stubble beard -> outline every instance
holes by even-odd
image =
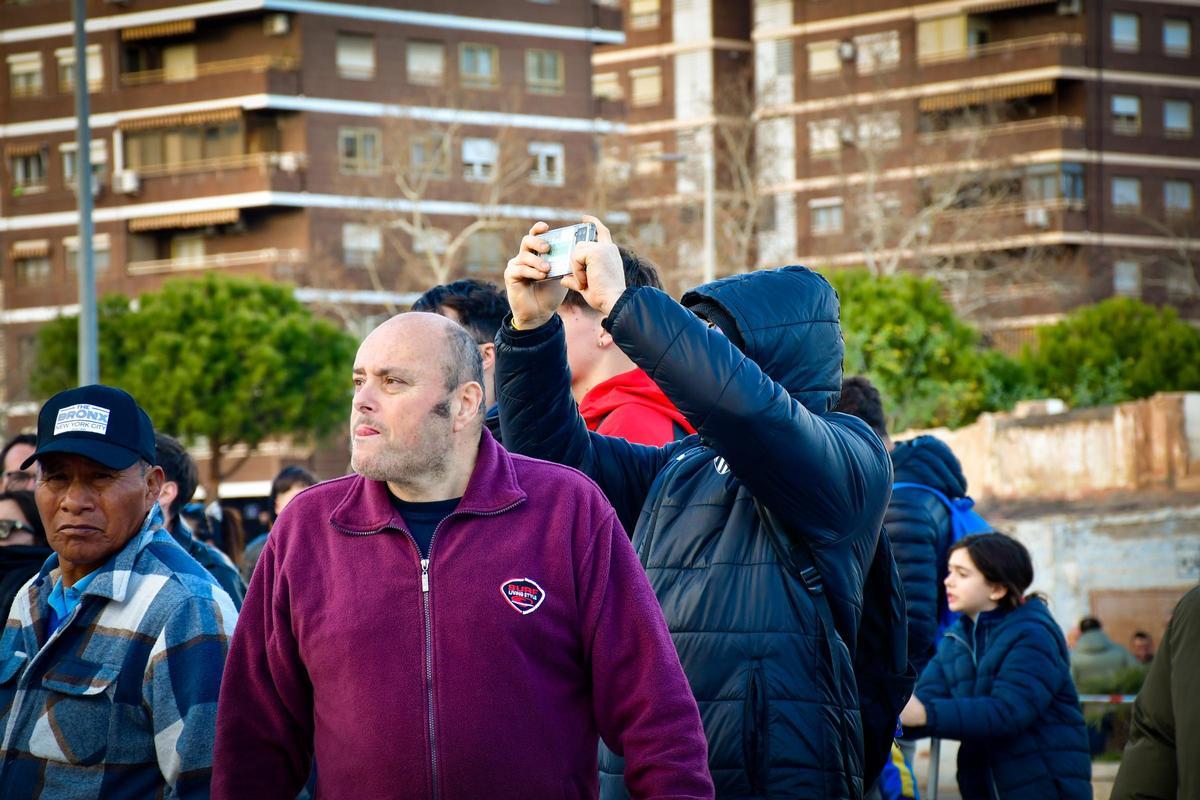
[[[410,448],[401,448],[394,445],[383,447],[377,454],[369,455],[361,452],[352,438],[351,470],[370,480],[382,481],[400,487],[417,487],[440,479],[448,474],[451,451],[448,429],[443,437],[436,435],[424,435]],[[432,426],[444,425],[448,421],[435,412],[426,416],[425,425]],[[425,434],[435,433],[427,428]]]

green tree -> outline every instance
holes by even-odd
[[[210,275],[199,279],[169,282],[159,292],[143,295],[135,306],[120,296],[105,297],[99,308],[101,380],[129,391],[149,413],[157,428],[189,441],[206,440],[213,454],[203,483],[209,496],[242,465],[248,456],[232,460],[226,455],[230,447],[242,443],[252,451],[266,439],[282,435],[302,440],[327,434],[346,421],[350,394],[349,372],[356,347],[354,340],[329,322],[315,317],[293,297],[291,289],[257,280]],[[61,318],[44,326],[40,333],[33,389],[41,398],[75,384],[78,324],[76,318]]]
[[[1024,379],[1021,366],[999,352],[981,349],[978,331],[958,318],[935,282],[910,275],[873,276],[864,270],[839,270],[828,275],[840,295],[842,331],[846,345],[845,374],[865,374],[883,394],[890,429],[898,431],[913,427],[958,426],[971,422],[982,411],[1009,407],[1021,392]]]
[[[1171,307],[1157,308],[1129,298],[1113,298],[1077,310],[1057,324],[1039,329],[1036,349],[1025,349],[1021,359],[1043,396],[1058,397],[1077,407],[1109,404],[1148,397],[1158,392],[1200,389],[1200,332],[1178,318],[1177,312]]]

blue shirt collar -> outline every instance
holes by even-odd
[[[56,581],[47,601],[57,619],[64,622],[79,604],[85,591],[100,570],[96,570],[77,581],[70,587],[65,587],[61,575]]]

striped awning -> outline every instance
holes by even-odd
[[[980,14],[1009,9],[1028,6],[1054,4],[1057,0],[994,0],[994,1],[970,8],[968,13],[975,14]]]
[[[168,128],[192,126],[234,121],[239,120],[242,115],[242,109],[236,107],[181,114],[176,114],[163,116],[123,120],[118,123],[118,128],[124,132],[132,132],[160,128]]]
[[[133,41],[182,35],[193,33],[196,27],[195,19],[187,19],[176,21],[124,28],[121,32],[121,41]]]
[[[1055,80],[1044,80],[997,86],[933,96],[920,99],[918,105],[920,111],[940,111],[955,108],[999,102],[1021,97],[1053,94],[1055,89]]]
[[[5,155],[9,157],[15,157],[33,155],[38,153],[43,150],[43,145],[38,142],[28,142],[24,143],[17,143],[6,145],[4,149]]]
[[[128,226],[129,232],[134,233],[165,229],[202,227],[236,223],[240,215],[239,208],[207,211],[136,218],[130,220]]]
[[[49,255],[49,240],[45,239],[33,240],[18,241],[13,243],[10,248],[10,258],[14,259],[44,257]]]

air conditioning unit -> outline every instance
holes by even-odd
[[[114,192],[124,194],[134,194],[138,192],[140,188],[140,181],[139,176],[136,172],[125,170],[126,171],[116,172],[113,177],[113,188]]]
[[[286,173],[293,173],[299,170],[299,160],[296,153],[290,152],[285,152],[278,155],[278,166],[280,170]]]
[[[1079,16],[1082,12],[1082,0],[1058,0],[1057,7],[1057,13],[1061,16]]]
[[[284,13],[274,13],[264,17],[263,23],[264,35],[273,36],[285,35],[290,32],[290,17]]]
[[[1046,207],[1032,207],[1025,210],[1025,222],[1029,227],[1045,228],[1049,227],[1049,216]]]
[[[841,41],[838,47],[838,53],[841,60],[846,62],[854,60],[857,53],[857,49],[855,43],[851,40],[847,39]]]

